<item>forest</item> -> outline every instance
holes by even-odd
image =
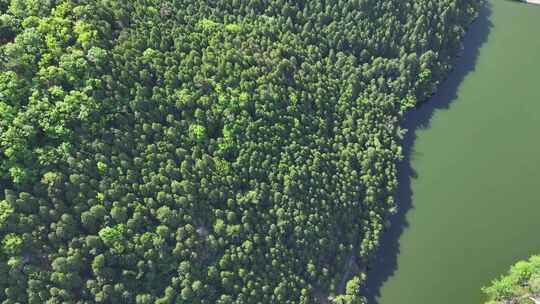
[[[430,97],[451,68],[453,58],[460,53],[460,40],[477,13],[480,0],[213,0],[0,0],[0,265],[0,299],[2,304],[109,303],[163,304],[296,303],[366,303],[362,290],[368,275],[367,269],[391,214],[395,213],[396,166],[402,157],[400,141],[405,131],[399,126],[405,112]],[[344,278],[352,264],[356,270]]]
[[[486,304],[534,304],[540,302],[540,256],[533,256],[528,260],[520,261],[513,265],[507,275],[501,276],[500,278],[493,281],[490,286],[482,288],[482,291],[490,298]]]

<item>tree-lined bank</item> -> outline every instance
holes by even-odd
[[[471,28],[470,35],[465,40],[464,56],[456,64],[456,69],[434,98],[412,113],[406,124],[411,131],[409,151],[410,167],[404,165],[406,174],[401,176],[398,203],[410,201],[412,206],[404,218],[403,232],[399,239],[395,238],[388,253],[398,252],[397,257],[382,255],[390,266],[385,272],[376,266],[368,278],[374,278],[381,271],[388,275],[378,280],[385,282],[378,297],[379,304],[455,303],[476,304],[486,302],[480,288],[507,271],[510,265],[540,252],[538,189],[540,185],[540,144],[536,139],[540,127],[540,93],[538,82],[540,39],[536,39],[540,15],[540,7],[506,0],[489,1],[488,9]]]

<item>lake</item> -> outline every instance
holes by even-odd
[[[393,228],[385,235],[378,259],[371,267],[368,290],[372,301],[381,304],[479,304],[484,300],[480,288],[508,270],[510,265],[535,253],[540,252],[540,7],[504,0],[492,0],[485,8],[465,39],[463,56],[457,60],[455,69],[433,98],[407,116],[405,126],[410,130],[404,142],[406,159],[400,166],[400,187],[397,197],[402,210],[393,220]]]

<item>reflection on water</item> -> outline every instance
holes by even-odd
[[[423,156],[423,152],[413,150],[417,134],[417,130],[429,128],[432,117],[436,110],[448,109],[452,101],[456,99],[458,88],[468,73],[474,70],[480,48],[486,41],[492,26],[490,20],[491,8],[487,3],[481,10],[477,19],[470,27],[462,45],[463,49],[460,57],[456,59],[453,70],[442,84],[437,93],[429,100],[420,105],[417,109],[411,111],[405,116],[404,128],[408,130],[402,143],[403,147],[404,159],[399,165],[398,170],[399,185],[396,195],[400,210],[391,220],[392,226],[382,237],[381,246],[374,262],[370,267],[371,271],[368,276],[367,292],[369,303],[375,303],[380,294],[381,287],[395,272],[397,268],[397,258],[400,252],[399,238],[408,225],[406,213],[414,206],[412,200],[411,179],[416,177],[416,173],[410,164],[413,160]]]
[[[534,253],[540,253],[540,204],[536,190],[540,187],[540,142],[536,139],[540,129],[536,113],[540,113],[540,87],[537,83],[540,69],[540,39],[537,32],[540,21],[540,6],[531,6],[505,0],[492,0],[482,13],[465,38],[463,56],[457,60],[455,69],[434,97],[406,117],[405,126],[409,131],[404,141],[405,160],[399,166],[400,184],[397,195],[401,210],[392,220],[393,226],[383,237],[383,243],[376,261],[371,265],[367,290],[370,303],[389,304],[420,304],[427,303],[450,304],[477,304],[482,302],[480,288],[505,271],[516,261]]]

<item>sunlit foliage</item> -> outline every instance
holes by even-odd
[[[328,296],[342,303],[364,303],[360,291],[366,279],[365,266],[372,257],[389,215],[395,210],[396,164],[401,158],[400,139],[404,132],[399,126],[403,113],[431,95],[447,72],[459,48],[459,42],[478,9],[476,0],[342,0],[331,1],[245,0],[200,1],[196,0],[0,0],[0,185],[4,190],[0,197],[0,298],[3,304],[28,303],[208,303],[316,303]],[[351,259],[357,270],[352,278],[341,279]]]

